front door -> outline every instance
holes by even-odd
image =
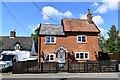
[[[65,53],[63,52],[59,52],[58,55],[58,62],[61,63],[65,63]]]

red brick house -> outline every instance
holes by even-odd
[[[98,35],[100,32],[100,31],[97,27],[92,20],[92,13],[91,15],[89,8],[88,10],[87,19],[79,19],[67,18],[63,18],[60,25],[56,24],[40,24],[39,30],[38,45],[39,58],[39,62],[55,62],[64,63],[68,60],[80,61],[87,60],[97,60],[98,56],[98,47],[99,49],[98,40]]]

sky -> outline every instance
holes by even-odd
[[[114,24],[118,29],[118,10],[119,12],[118,5],[118,1],[114,2],[107,1],[104,1],[100,2],[35,2],[35,4],[33,3],[34,2],[8,2],[0,3],[1,4],[0,8],[2,13],[0,17],[2,22],[2,28],[1,26],[2,33],[0,30],[0,36],[9,36],[10,32],[10,31],[15,30],[17,34],[17,36],[31,36],[31,34],[35,32],[33,31],[38,27],[40,23],[49,24],[61,24],[61,19],[64,18],[70,18],[85,19],[86,17],[87,11],[89,8],[91,12],[93,17],[92,19],[98,27],[100,30],[102,35],[103,35],[106,37],[108,37],[107,33],[110,29],[110,27]],[[35,5],[36,4],[38,7],[35,6]],[[9,8],[9,12],[8,10]],[[2,15],[2,19],[1,17]],[[46,16],[47,15],[49,16]]]

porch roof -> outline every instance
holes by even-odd
[[[67,52],[68,53],[69,52],[65,47],[61,46],[59,47],[54,51],[55,53],[60,52]]]

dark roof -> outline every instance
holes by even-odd
[[[78,19],[68,18],[64,18],[62,19],[62,23],[64,26],[64,31],[70,31],[75,32],[75,31],[79,32],[77,31],[82,32],[100,32],[100,31],[94,23],[95,22],[91,23],[90,23],[86,20],[88,19]]]
[[[58,24],[40,24],[39,36],[40,35],[64,35],[63,26]]]
[[[21,50],[31,50],[32,48],[32,39],[34,38],[30,37],[19,37],[11,38],[8,36],[0,36],[0,40],[2,40],[3,41],[2,50],[14,50],[14,47],[16,43],[19,43],[21,47]]]

